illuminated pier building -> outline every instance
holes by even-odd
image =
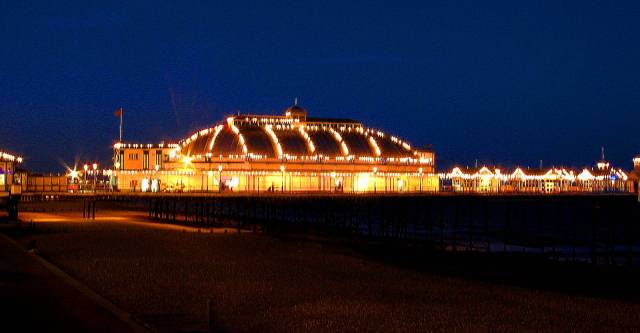
[[[483,193],[541,193],[548,194],[568,192],[630,192],[634,190],[634,184],[631,176],[621,169],[613,167],[604,159],[596,163],[595,168],[585,168],[580,171],[564,168],[535,169],[523,168],[517,168],[509,171],[485,166],[475,169],[455,167],[449,172],[440,174],[441,182],[447,191],[456,192]],[[640,176],[640,158],[635,158],[634,163],[636,172]]]
[[[633,171],[629,173],[629,178],[631,182],[632,187],[632,191],[637,192],[635,193],[640,193],[640,154],[633,159],[634,170]]]
[[[23,161],[22,157],[11,154],[0,150],[0,194],[5,193],[15,193],[20,191],[20,186],[15,186],[22,183],[21,173],[17,171],[17,168]]]
[[[296,105],[287,109],[283,115],[262,115],[240,114],[228,117],[225,121],[199,131],[176,143],[148,145],[121,143],[114,144],[114,179],[120,191],[187,191],[316,192],[421,192],[438,191],[440,181],[435,173],[435,153],[429,149],[416,149],[400,138],[366,127],[356,120],[311,118],[303,108]]]

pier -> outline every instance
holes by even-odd
[[[581,262],[602,265],[637,266],[640,262],[640,206],[635,195],[622,194],[612,195],[577,194],[567,195],[472,195],[468,194],[410,195],[335,195],[313,193],[303,194],[154,194],[41,194],[31,193],[22,195],[18,210],[65,210],[82,211],[82,216],[90,221],[103,211],[123,209],[144,210],[150,219],[163,222],[206,227],[213,226],[257,232],[295,233],[305,235],[321,235],[350,242],[394,243],[414,247],[421,251],[456,251],[521,254],[558,261]]]

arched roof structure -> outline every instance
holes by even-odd
[[[226,159],[273,160],[324,161],[328,160],[343,161],[380,162],[406,164],[421,164],[419,152],[411,147],[407,142],[394,136],[388,135],[381,131],[365,127],[358,121],[347,119],[308,118],[306,110],[296,105],[286,109],[283,116],[240,114],[228,117],[224,122],[195,133],[179,142],[178,154],[197,160],[222,158]]]

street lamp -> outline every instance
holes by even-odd
[[[118,180],[117,173],[119,169],[120,171],[120,163],[117,159],[116,162],[114,164],[114,170],[113,175],[110,180],[111,182],[110,187],[112,192],[114,190],[114,186],[116,189],[118,184],[117,178]]]
[[[83,175],[84,181],[83,181],[85,188],[87,184],[87,174],[89,167],[87,164],[84,164],[83,168],[84,172]]]
[[[332,172],[330,173],[331,179],[332,184],[330,185],[334,188],[331,191],[331,192],[335,190],[336,191],[337,191],[336,176],[336,172]]]
[[[376,174],[378,170],[377,167],[373,167],[374,189],[374,193],[377,193],[377,181]]]
[[[97,174],[97,169],[98,167],[97,163],[93,163],[92,167],[93,169],[94,176],[94,180],[93,187],[94,193],[96,192],[96,188]]]
[[[207,183],[206,190],[209,191],[209,185],[210,181],[213,176],[213,171],[211,170],[210,169],[207,173],[208,178],[207,179]]]
[[[161,165],[157,164],[154,166],[155,172],[155,183],[156,181],[155,191],[158,192],[160,191],[160,185],[158,171],[159,173],[160,166]],[[152,183],[152,192],[153,190],[153,181]]]
[[[218,165],[218,184],[219,192],[223,191],[222,190],[222,180],[221,176],[222,170],[223,169],[222,165]]]
[[[286,166],[282,165],[280,167],[281,174],[282,172],[281,181],[281,188],[282,192],[284,192],[285,180],[284,181],[285,173],[285,167]]]

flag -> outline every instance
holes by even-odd
[[[123,108],[120,108],[116,110],[114,114],[117,117],[121,117],[123,113]]]

